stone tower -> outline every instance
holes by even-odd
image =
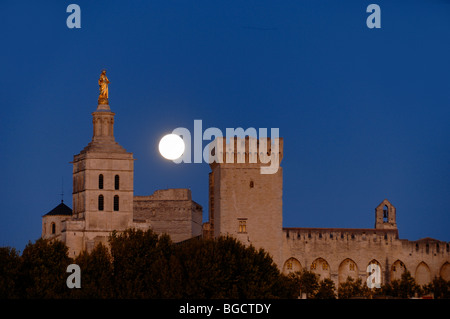
[[[106,243],[110,232],[114,230],[120,231],[132,226],[133,220],[133,171],[134,163],[133,154],[128,152],[115,141],[114,134],[114,114],[110,108],[107,96],[100,96],[96,111],[92,113],[93,119],[93,134],[92,141],[78,154],[74,156],[73,165],[73,219],[66,223],[65,239],[67,246],[71,248],[70,254],[77,255],[80,251],[92,249],[99,242]]]
[[[215,161],[210,163],[211,171],[209,178],[209,222],[205,226],[205,230],[215,237],[222,235],[234,236],[246,245],[252,245],[258,248],[263,248],[272,255],[275,262],[279,265],[281,261],[282,225],[282,168],[278,166],[282,159],[283,149],[282,139],[275,139],[272,144],[270,138],[259,139],[253,138],[238,138],[234,137],[226,143],[226,138],[219,138],[214,141],[210,149],[210,156],[214,157]],[[262,170],[275,163],[275,169],[268,173]]]

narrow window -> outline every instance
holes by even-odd
[[[99,195],[98,200],[98,209],[99,211],[103,211],[104,209],[104,197],[103,195]]]
[[[115,175],[115,190],[119,190],[119,186],[120,180],[119,175]]]
[[[386,204],[383,209],[383,222],[386,223],[388,222],[388,217],[389,213],[388,212],[388,208]]]
[[[286,267],[288,270],[292,270],[293,266],[292,268],[293,264],[291,260],[290,259],[287,263]]]
[[[103,189],[104,185],[104,178],[102,174],[100,174],[99,177],[99,189]]]
[[[246,233],[246,220],[239,220],[239,231],[237,232],[242,233]]]
[[[254,186],[254,182],[252,181],[250,181],[250,188],[253,188]]]
[[[55,234],[56,232],[56,228],[55,223],[51,223],[51,234]]]
[[[119,211],[119,197],[120,196],[116,195],[114,197],[114,211]]]

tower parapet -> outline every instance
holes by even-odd
[[[283,138],[257,138],[248,136],[244,138],[234,137],[220,137],[215,139],[210,145],[209,162],[212,169],[221,164],[227,164],[227,167],[242,167],[246,165],[259,166],[262,174],[272,174],[276,173],[283,157]]]

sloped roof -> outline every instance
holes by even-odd
[[[70,208],[61,201],[61,203],[52,210],[43,216],[51,216],[62,215],[71,216],[72,214],[72,209]]]

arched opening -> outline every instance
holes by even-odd
[[[322,258],[317,258],[311,265],[311,271],[319,275],[320,276],[320,280],[322,280],[326,278],[330,278],[330,267],[327,261]]]
[[[98,187],[99,189],[103,189],[104,187],[104,178],[103,174],[100,174],[99,176]]]
[[[357,265],[352,259],[348,258],[341,262],[341,263],[338,270],[338,283],[342,283],[346,281],[348,277],[350,277],[355,280],[358,279],[358,273],[359,273]]]
[[[381,284],[383,284],[383,280],[381,264],[376,260],[374,259],[369,262],[369,263],[366,269],[367,277],[367,278],[366,282],[372,286],[368,288],[380,288]]]
[[[103,195],[99,195],[98,198],[98,209],[99,211],[103,211],[104,209],[104,197]]]
[[[54,222],[52,222],[51,225],[51,234],[55,234],[56,232],[56,226]]]
[[[406,268],[403,262],[399,260],[398,260],[394,262],[391,267],[390,277],[390,281],[397,280],[401,280],[402,273],[403,274],[406,270]]]
[[[115,187],[115,190],[119,190],[120,183],[120,179],[119,175],[115,175],[114,183]]]
[[[114,197],[114,204],[113,202],[114,211],[119,211],[119,197],[120,196],[116,195]]]
[[[386,204],[383,208],[383,223],[387,223],[389,220],[389,209],[387,205]]]
[[[290,273],[303,270],[302,269],[302,267],[300,263],[296,258],[292,257],[291,256],[284,264],[283,269],[283,273],[287,274]]]
[[[417,284],[422,285],[428,284],[431,280],[431,275],[430,270],[427,264],[423,262],[422,262],[417,266],[415,274],[415,280]]]
[[[441,278],[447,281],[450,281],[450,263],[448,262],[447,262],[441,267],[440,272],[440,277],[443,277]]]

